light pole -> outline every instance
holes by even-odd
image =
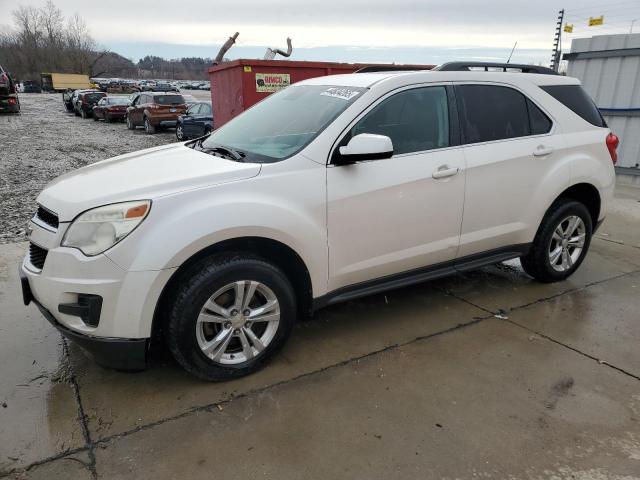
[[[633,33],[633,31],[634,25],[637,20],[638,19],[633,19],[631,22],[630,30],[629,34]]]

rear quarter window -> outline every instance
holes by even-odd
[[[541,86],[540,88],[547,93],[563,104],[586,121],[595,126],[600,127],[608,127],[600,112],[593,101],[580,85],[554,85],[552,86]]]

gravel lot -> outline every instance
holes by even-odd
[[[65,111],[60,94],[20,94],[21,113],[17,115],[5,114],[0,116],[0,228],[0,244],[24,240],[27,221],[34,212],[36,196],[48,182],[66,172],[114,156],[176,141],[173,129],[148,136],[141,128],[134,132],[128,131],[123,123],[113,123],[95,122],[91,119],[85,120]],[[188,93],[204,100],[209,98],[209,91],[189,91]]]

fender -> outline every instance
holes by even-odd
[[[325,210],[326,168],[304,161],[313,167],[261,175],[245,180],[230,182],[225,184],[177,193],[154,199],[149,216],[128,238],[105,253],[108,257],[125,270],[132,271],[165,270],[178,267],[193,255],[210,246],[226,240],[243,237],[262,237],[280,242],[295,251],[304,262],[310,275],[314,297],[326,293],[328,273],[328,254]],[[296,203],[289,202],[289,198],[298,198]]]

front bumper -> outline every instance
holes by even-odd
[[[69,223],[60,223],[58,229],[46,228],[35,217],[30,223],[30,242],[46,252],[42,262],[33,262],[30,247],[20,267],[25,303],[34,301],[48,318],[65,336],[93,353],[99,363],[121,369],[130,368],[139,369],[143,363],[147,344],[151,336],[155,309],[162,290],[175,269],[167,269],[144,271],[130,271],[120,266],[105,254],[87,257],[77,249],[59,246]]]
[[[122,370],[140,370],[146,368],[147,362],[147,355],[149,343],[149,339],[127,339],[104,337],[97,337],[76,332],[59,323],[49,310],[34,298],[30,288],[29,280],[25,272],[20,267],[20,276],[22,288],[23,302],[27,305],[32,302],[36,305],[46,319],[68,339],[75,343],[94,358],[97,363],[106,367]]]
[[[158,121],[158,126],[163,127],[175,127],[177,123],[177,121],[175,120],[163,120],[159,122]]]

